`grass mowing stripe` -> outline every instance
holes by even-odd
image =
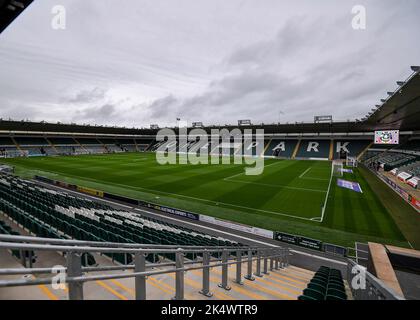
[[[309,220],[315,216],[321,216],[322,193],[306,191],[301,189],[311,189],[326,190],[328,183],[322,180],[330,171],[330,163],[323,161],[270,160],[266,162],[267,168],[261,176],[237,176],[234,180],[252,183],[229,182],[222,180],[237,173],[244,166],[232,165],[185,165],[163,166],[156,164],[154,153],[142,154],[135,153],[98,156],[91,156],[5,159],[0,161],[16,166],[18,172],[28,176],[35,172],[42,175],[114,193],[213,216],[263,228],[302,235],[338,244],[351,245],[352,241],[369,241],[384,242],[399,245],[404,239],[388,212],[389,206],[382,196],[375,199],[374,195],[377,191],[378,187],[366,188],[365,176],[356,173],[353,178],[359,182],[363,189],[363,194],[344,192],[331,183],[329,198],[323,222]],[[341,198],[351,196],[351,207],[344,205]],[[366,221],[366,203],[371,212],[368,216],[376,222],[370,223]],[[418,227],[410,240],[416,248],[415,237],[418,237]],[[401,214],[398,221],[398,227],[406,220]],[[311,168],[302,178],[298,177],[309,167]],[[396,206],[398,208],[403,201],[400,199]],[[399,215],[395,210],[392,217]],[[347,228],[343,220],[348,218],[347,223]],[[374,227],[369,228],[367,223]],[[282,186],[276,187],[280,182]]]

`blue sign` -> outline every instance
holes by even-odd
[[[360,183],[345,180],[341,179],[337,179],[337,184],[339,187],[346,188],[352,190],[356,192],[363,193],[359,184]]]

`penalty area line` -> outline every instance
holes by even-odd
[[[313,167],[310,167],[306,169],[299,177],[300,178],[301,178]]]
[[[244,171],[225,178],[222,180],[229,181],[229,179],[245,174],[245,170]],[[276,165],[280,163],[282,163],[282,161],[277,161],[279,162],[272,163],[268,165],[264,165],[264,169],[271,166]],[[245,168],[245,166],[243,167]]]
[[[330,179],[326,195],[323,207],[322,208],[322,212],[320,222],[322,222],[324,218],[326,206],[327,206],[328,199],[332,181],[333,179],[333,165],[331,165],[331,170]]]

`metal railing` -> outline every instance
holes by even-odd
[[[347,274],[348,283],[354,299],[357,300],[404,300],[404,298],[395,293],[392,289],[386,286],[383,282],[367,271],[365,267],[358,265],[355,261],[348,259]]]
[[[254,275],[260,277],[272,270],[276,270],[288,266],[289,260],[289,249],[280,247],[229,247],[150,245],[98,242],[44,238],[4,235],[0,235],[0,249],[27,251],[50,251],[63,253],[67,265],[62,267],[65,274],[64,282],[68,285],[68,299],[73,300],[83,300],[84,296],[83,287],[84,283],[91,281],[130,278],[135,278],[135,300],[146,300],[146,282],[148,276],[175,273],[175,300],[184,300],[184,272],[194,270],[202,270],[202,288],[199,292],[208,297],[212,296],[210,289],[210,268],[217,267],[222,268],[220,287],[226,290],[231,290],[228,281],[228,265],[236,265],[236,276],[234,282],[244,284],[243,279],[250,281],[255,280]],[[133,264],[83,267],[82,258],[83,253],[112,253],[127,254],[133,256]],[[8,287],[53,284],[53,277],[41,278],[24,278],[8,280],[0,280],[0,287]],[[8,269],[0,267],[0,276],[28,274],[34,275],[41,274],[54,274],[55,268],[18,268]],[[169,253],[175,255],[175,261],[153,263],[147,262],[146,257],[150,254],[160,255]],[[247,266],[247,274],[242,277],[242,266],[245,262]],[[194,259],[186,259],[186,254],[193,254]],[[106,271],[122,271],[119,273],[105,274]],[[88,275],[89,272],[102,272],[102,274]],[[253,273],[253,261],[256,261],[255,273]],[[122,272],[129,270],[133,272]]]

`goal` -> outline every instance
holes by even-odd
[[[356,167],[358,166],[358,162],[356,157],[351,157],[347,156],[346,161],[346,166],[349,167]]]
[[[332,164],[332,175],[336,177],[342,177],[343,175],[343,163],[344,162],[335,160]]]

